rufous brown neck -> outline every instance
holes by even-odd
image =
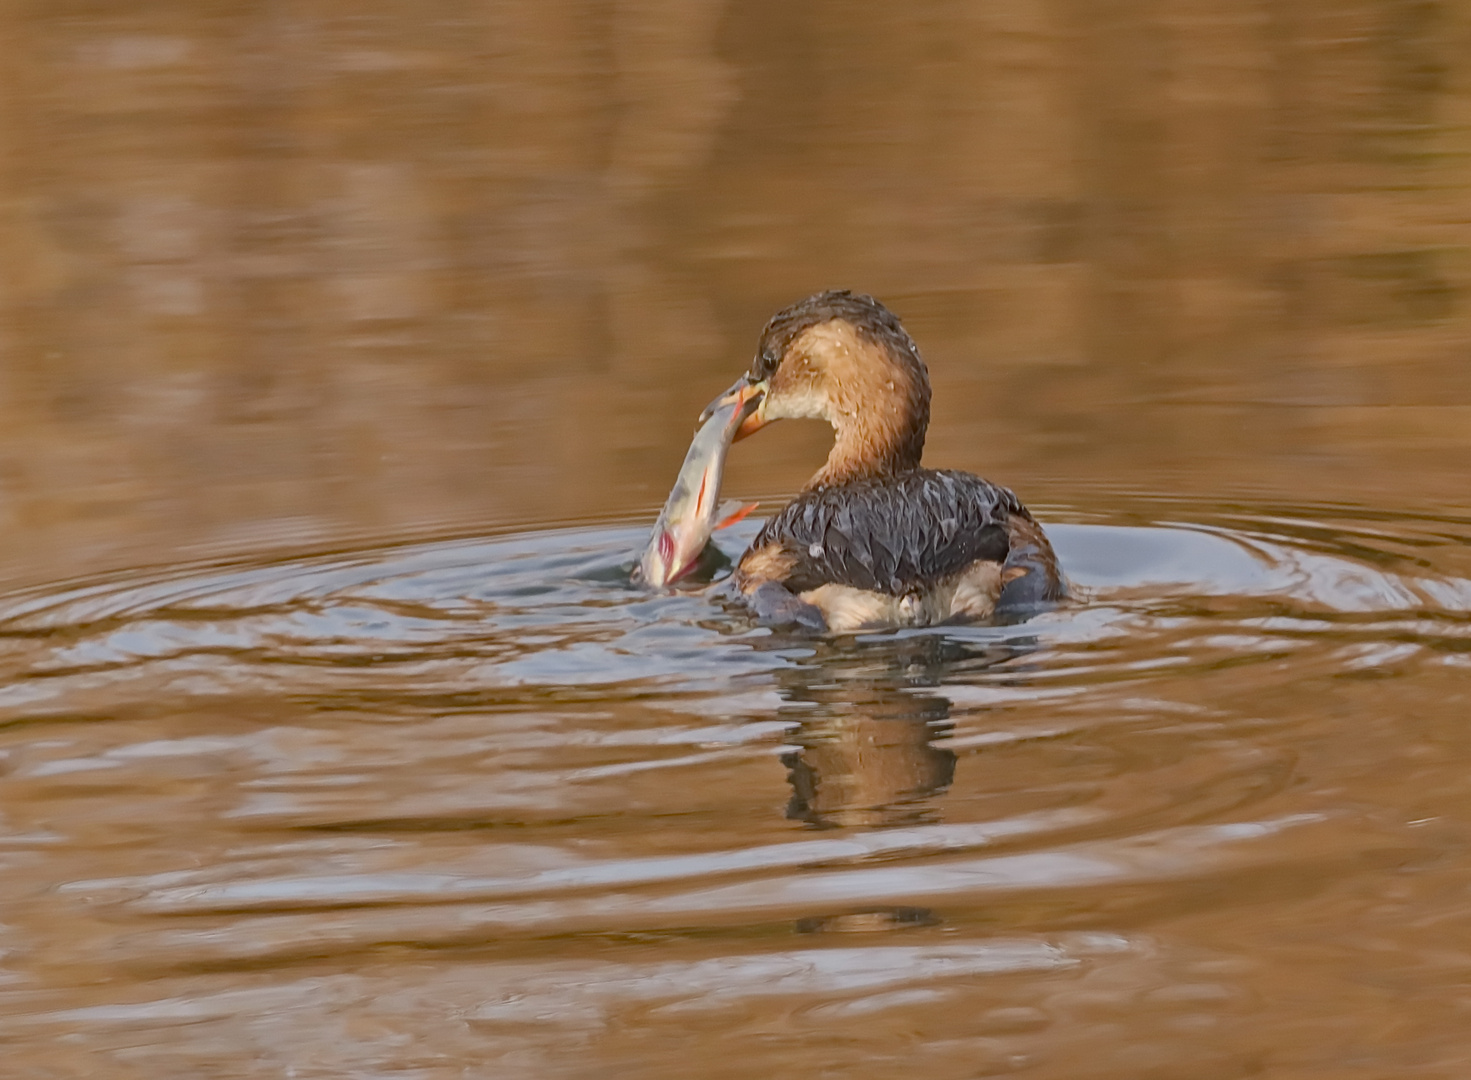
[[[854,334],[851,328],[838,323],[829,331],[835,339],[827,351],[824,416],[835,430],[835,441],[826,463],[809,482],[808,488],[838,484],[866,478],[898,474],[920,467],[928,420],[929,388],[925,373],[895,361],[885,346]]]
[[[900,474],[919,467],[923,436],[909,432],[901,434],[881,429],[879,424],[835,424],[835,442],[824,465],[808,482],[807,488],[823,487],[869,478]],[[909,450],[910,446],[916,446],[914,453]]]

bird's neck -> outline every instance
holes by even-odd
[[[832,421],[835,432],[834,444],[824,465],[807,484],[809,488],[828,486],[864,479],[900,474],[920,467],[927,417],[917,417],[901,402],[885,402],[862,413],[840,414]]]

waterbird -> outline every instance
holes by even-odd
[[[779,418],[814,418],[830,422],[836,438],[826,462],[796,496],[764,525],[741,557],[731,578],[732,593],[763,623],[831,633],[1028,615],[1064,601],[1068,594],[1065,578],[1043,529],[1012,491],[964,471],[927,469],[920,464],[929,420],[931,389],[927,368],[913,339],[895,314],[872,296],[844,290],[819,292],[776,313],[764,327],[752,366],[705,410],[702,421],[720,415],[741,416],[731,441],[740,440]]]

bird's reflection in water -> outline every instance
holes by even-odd
[[[950,702],[941,689],[946,681],[1014,657],[1027,646],[1014,640],[992,646],[981,646],[932,635],[820,642],[812,655],[795,661],[779,674],[780,715],[796,722],[789,739],[794,748],[782,756],[791,790],[786,815],[818,829],[889,828],[937,824],[942,820],[943,797],[954,779],[957,756],[943,744],[951,733]],[[939,922],[934,912],[922,907],[886,906],[810,916],[797,921],[799,931],[876,931]]]
[[[808,701],[821,707],[805,714],[795,734],[796,748],[782,756],[792,790],[786,816],[820,827],[886,827],[932,823],[939,820],[938,799],[954,778],[955,754],[938,743],[948,736],[950,701],[933,693],[910,693],[878,686],[811,690]]]

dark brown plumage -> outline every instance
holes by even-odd
[[[1002,563],[1010,549],[1004,523],[1009,515],[1026,513],[1012,492],[965,473],[916,469],[902,474],[816,488],[802,493],[766,523],[751,546],[753,550],[774,544],[791,553],[791,566],[782,582],[793,592],[803,592],[833,582],[899,597],[932,581],[959,573],[979,559]]]

